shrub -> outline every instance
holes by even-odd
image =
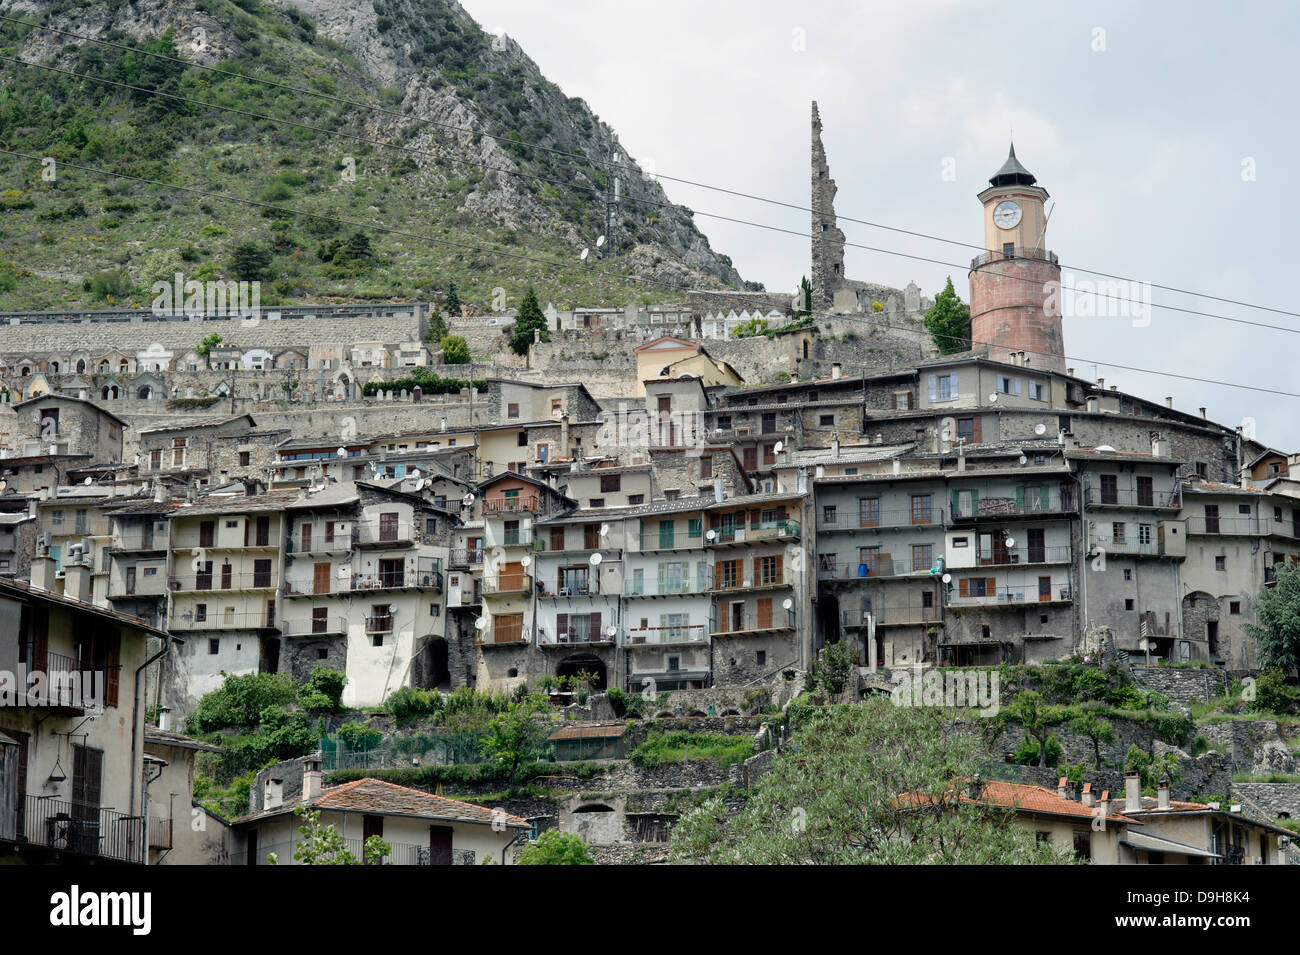
[[[587,846],[580,836],[551,829],[542,833],[536,841],[527,845],[520,854],[517,864],[524,865],[590,865],[594,863]]]
[[[470,362],[470,351],[467,341],[461,336],[446,336],[441,341],[441,347],[443,354],[443,363],[448,364],[466,364]]]
[[[266,709],[272,706],[282,707],[297,701],[298,687],[287,674],[274,674],[258,673],[227,676],[222,687],[204,696],[195,711],[188,717],[187,726],[190,733],[206,733],[233,726],[258,726]]]
[[[343,688],[346,682],[346,677],[342,672],[317,665],[313,670],[301,694],[300,703],[302,707],[310,712],[317,713],[321,712],[334,713],[341,709],[341,700]]]
[[[382,738],[382,732],[360,723],[350,722],[340,726],[336,732],[335,736],[352,750],[368,750],[374,748]]]
[[[1038,743],[1031,737],[1027,735],[1018,745],[1013,754],[1013,761],[1020,765],[1037,765],[1040,757],[1040,749]],[[1046,750],[1046,766],[1057,766],[1062,753],[1062,748],[1058,738],[1054,733],[1047,737],[1045,746]]]

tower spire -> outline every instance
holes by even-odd
[[[817,103],[813,100],[811,110],[811,270],[813,308],[828,309],[832,306],[835,290],[844,280],[844,257],[845,235],[837,226],[833,202],[837,187],[830,175],[824,147],[821,137],[822,125]]]

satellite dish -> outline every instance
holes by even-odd
[[[774,446],[774,452],[778,454],[782,452],[783,448],[783,442],[777,441]]]
[[[1014,539],[1010,537],[1004,538],[1006,547],[1014,547],[1015,543]]]
[[[793,600],[790,598],[786,598],[782,604],[783,609],[788,610],[792,609],[793,605]]]
[[[1028,460],[1026,456],[1022,455],[1018,458],[1019,465],[1026,465]]]
[[[398,608],[395,604],[388,605],[388,610],[390,614],[397,612]]]
[[[424,479],[421,486],[426,488],[431,487],[432,482],[431,479]]]
[[[409,476],[415,478],[420,478],[420,472],[419,468],[414,468],[409,472]]]
[[[474,496],[472,493],[468,493],[463,497],[461,502],[463,506],[471,506],[474,500]]]
[[[608,627],[606,632],[609,637],[612,638],[617,635],[617,628],[613,626]]]
[[[711,529],[706,532],[706,537],[709,541],[713,541],[716,537],[716,532]]]
[[[580,260],[585,261],[588,257],[589,253],[589,249],[584,248],[580,254]]]
[[[597,238],[596,245],[598,248],[603,247],[605,241],[605,237],[606,236],[602,235]]]
[[[530,566],[532,562],[532,559],[530,555],[526,555],[521,558],[520,563],[522,567],[526,568]]]
[[[474,625],[477,630],[481,631],[485,629],[487,624],[486,618],[482,617],[478,617],[475,621]]]
[[[336,451],[336,455],[341,458],[346,457],[346,447],[339,447]]]
[[[993,393],[989,395],[989,401],[995,403],[998,399],[997,393]]]
[[[84,479],[83,484],[86,486],[90,486],[92,483],[92,477],[88,476]]]
[[[946,573],[943,574],[941,579],[943,583],[947,584],[951,583],[952,579],[951,574]]]
[[[599,566],[603,559],[601,553],[595,551],[589,558],[589,563],[593,566]]]
[[[604,537],[608,535],[609,529],[609,524],[603,523],[600,528],[600,536]]]
[[[1044,424],[1040,423],[1035,426],[1034,430],[1035,434],[1039,435],[1043,435],[1046,431],[1046,427]]]

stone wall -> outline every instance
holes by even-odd
[[[1244,812],[1251,817],[1271,821],[1281,818],[1300,819],[1300,784],[1292,783],[1234,783],[1231,787],[1232,798],[1241,802]]]
[[[1226,678],[1222,671],[1203,668],[1177,668],[1134,666],[1132,672],[1136,682],[1145,689],[1157,692],[1173,702],[1185,704],[1210,700],[1226,694]],[[1189,632],[1193,632],[1184,615],[1184,627]]]

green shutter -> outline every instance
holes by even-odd
[[[950,518],[956,518],[959,514],[959,491],[955,490],[951,491],[952,497]]]
[[[698,538],[702,536],[702,518],[690,518],[688,522],[688,535],[692,538]]]
[[[1017,511],[1022,512],[1025,510],[1025,486],[1021,485],[1016,487],[1016,505]]]
[[[1050,509],[1049,490],[1048,486],[1044,485],[1040,487],[1040,495],[1041,509],[1045,511]]]

